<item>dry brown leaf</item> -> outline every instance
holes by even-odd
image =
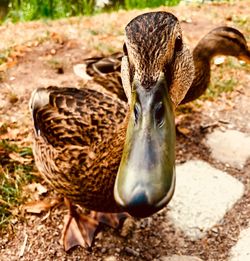
[[[19,45],[15,46],[14,50],[17,52],[22,53],[26,52],[28,48],[27,45],[28,44],[24,45]]]
[[[5,72],[7,69],[7,65],[8,64],[4,63],[0,65],[0,72]]]
[[[12,129],[8,127],[7,127],[5,131],[4,130],[0,136],[0,139],[3,139],[16,140],[18,135],[19,135],[20,131],[20,129],[19,131],[16,127],[16,129]],[[3,126],[2,130],[4,128]]]
[[[23,208],[27,213],[40,214],[42,212],[47,211],[49,210],[60,202],[61,201],[57,198],[48,198],[50,199],[45,199],[40,201],[36,201],[30,202],[24,205]]]
[[[62,44],[65,42],[65,36],[62,35],[55,32],[51,32],[50,36],[53,41],[57,43]]]
[[[179,127],[178,125],[177,129],[178,127],[178,132],[184,135],[188,135],[190,132],[190,130],[184,127]]]
[[[15,60],[8,59],[8,61],[6,65],[7,65],[7,68],[11,68],[15,66],[17,63],[17,61]]]
[[[9,154],[9,157],[13,160],[22,164],[27,164],[31,163],[33,159],[31,158],[27,158],[21,157],[18,153],[14,152],[13,152]]]
[[[28,190],[30,190],[32,192],[37,192],[38,195],[41,195],[47,193],[47,191],[48,191],[46,187],[39,183],[32,183],[26,186]]]

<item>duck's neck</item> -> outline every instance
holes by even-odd
[[[194,100],[201,96],[204,93],[208,86],[210,79],[210,62],[214,54],[209,48],[204,48],[204,46],[198,45],[197,46],[193,51],[193,57],[195,69],[195,74],[194,79],[191,86],[188,91],[185,97],[182,101],[181,104],[185,104],[186,103]]]

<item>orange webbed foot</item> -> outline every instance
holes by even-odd
[[[77,209],[68,202],[70,201],[65,200],[66,205],[68,205],[70,212],[66,217],[65,215],[64,224],[65,222],[60,243],[65,247],[63,248],[67,251],[74,247],[79,245],[80,246],[85,247],[83,248],[91,247],[95,234],[96,230],[98,226],[99,222],[90,217],[86,216],[82,214],[78,213]]]
[[[81,246],[85,248],[91,247],[94,239],[97,228],[100,223],[103,223],[113,228],[118,228],[122,220],[123,220],[130,215],[126,213],[106,213],[91,211],[90,216],[87,216],[78,212],[80,212],[76,207],[71,204],[69,200],[65,198],[65,204],[69,209],[69,213],[64,219],[64,226],[60,243],[63,245],[65,250],[67,251],[76,246]]]

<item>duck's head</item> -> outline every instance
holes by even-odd
[[[114,194],[116,202],[134,217],[146,217],[163,208],[169,201],[173,195],[175,184],[175,135],[174,108],[181,102],[192,82],[194,74],[194,69],[192,57],[189,51],[183,43],[179,22],[175,16],[166,12],[153,12],[141,15],[133,19],[126,27],[126,34],[124,48],[124,56],[122,62],[122,76],[123,86],[130,105],[129,121],[123,153],[115,183]]]

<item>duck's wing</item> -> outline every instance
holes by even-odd
[[[88,58],[84,60],[87,66],[87,73],[91,76],[93,76],[97,73],[98,74],[105,74],[109,73],[118,72],[119,74],[121,67],[121,62],[123,55],[121,52],[116,52],[118,53],[114,53],[108,56],[104,56],[94,57]]]
[[[43,138],[44,141],[55,147],[62,147],[68,145],[90,146],[97,142],[99,142],[113,131],[116,131],[117,126],[124,121],[126,110],[126,104],[109,95],[94,90],[86,89],[66,88],[50,87],[48,88],[39,88],[33,92],[30,102],[30,107],[33,119],[35,135]]]
[[[127,98],[125,94],[124,90],[122,86],[121,75],[120,70],[121,72],[121,62],[123,55],[123,54],[119,52],[120,53],[115,53],[109,56],[95,57],[89,58],[84,61],[86,65],[86,70],[87,74],[94,78],[93,79],[93,80],[102,86],[107,90],[112,93],[116,95],[122,100],[126,102],[127,102]]]

